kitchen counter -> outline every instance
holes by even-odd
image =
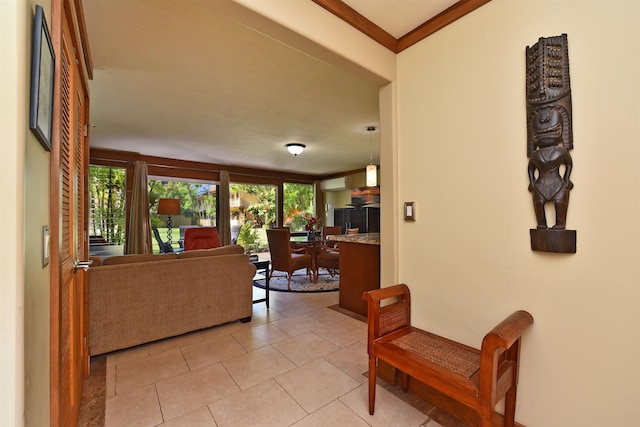
[[[339,307],[367,317],[367,305],[362,296],[364,292],[380,288],[380,233],[363,233],[352,235],[329,235],[326,239],[338,242],[340,254],[339,259],[340,284],[339,295]]]
[[[360,233],[362,234],[346,235],[329,235],[326,237],[328,241],[329,240],[340,242],[358,243],[374,245],[380,245],[380,233]]]

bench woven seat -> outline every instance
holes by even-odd
[[[412,331],[405,335],[390,341],[391,344],[410,352],[428,361],[438,365],[469,380],[480,368],[480,357],[479,353],[462,348],[441,337],[419,331]]]

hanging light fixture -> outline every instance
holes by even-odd
[[[303,144],[297,143],[289,143],[285,145],[285,146],[289,152],[295,156],[296,156],[304,151],[303,150],[307,147]]]
[[[367,130],[370,134],[370,164],[366,168],[366,185],[369,187],[373,187],[377,185],[377,166],[373,164],[372,155],[372,145],[373,133],[377,128],[373,126],[368,126]]]

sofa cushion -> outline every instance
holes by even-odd
[[[144,262],[177,259],[178,255],[175,253],[168,253],[164,254],[133,254],[118,256],[114,256],[103,259],[102,265],[113,265]]]
[[[244,249],[239,245],[228,245],[210,249],[191,250],[182,252],[178,255],[180,259],[203,257],[222,255],[237,254],[244,254]]]

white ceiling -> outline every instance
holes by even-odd
[[[90,81],[91,101],[91,146],[137,152],[147,155],[220,164],[323,175],[358,169],[369,163],[371,142],[367,126],[378,126],[378,88],[371,83],[291,48],[231,20],[217,11],[215,2],[208,2],[205,8],[200,1],[150,0],[82,0],[94,69],[94,79]],[[397,38],[454,3],[450,0],[344,0],[350,6]],[[290,142],[306,143],[307,149],[297,157],[290,155],[283,146]],[[373,134],[373,161],[379,164],[378,131]],[[318,5],[318,13],[328,13]]]

